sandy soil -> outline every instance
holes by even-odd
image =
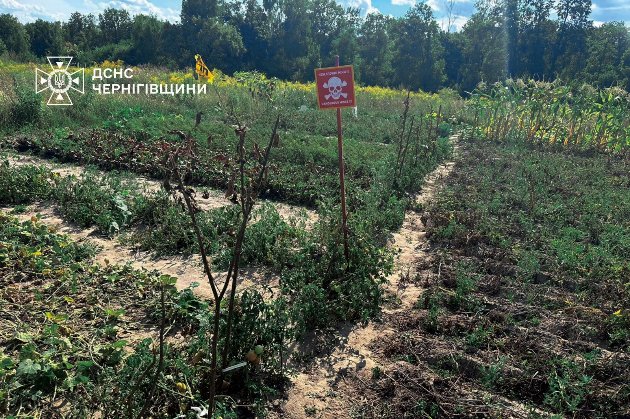
[[[39,166],[43,166],[62,176],[80,176],[86,172],[86,168],[82,166],[69,164],[59,164],[32,155],[11,153],[6,155],[10,165],[19,166],[32,165]],[[298,218],[304,213],[307,228],[310,228],[316,222],[318,217],[315,211],[303,207],[264,200],[260,200],[259,205],[266,203],[271,203],[276,209],[281,217],[286,220],[292,218]],[[229,199],[225,198],[224,193],[218,190],[210,190],[203,188],[208,194],[206,198],[199,191],[196,195],[197,204],[202,211],[206,211],[234,204]],[[163,183],[138,175],[133,175],[131,178],[134,184],[133,187],[140,187],[145,194],[149,194],[157,192],[161,189]],[[106,174],[107,173],[94,168],[94,173]]]
[[[386,323],[370,323],[366,326],[358,325],[345,325],[340,329],[338,338],[339,344],[331,354],[318,358],[312,363],[307,371],[300,372],[292,381],[287,400],[281,408],[281,412],[271,417],[296,419],[301,418],[318,418],[327,419],[351,417],[351,412],[356,400],[361,398],[359,394],[354,394],[351,388],[344,386],[343,377],[350,373],[361,379],[369,379],[375,366],[387,372],[388,367],[375,357],[369,348],[371,343],[377,339],[386,340],[393,331]],[[394,303],[384,308],[384,314],[394,314],[409,310],[416,302],[423,291],[422,287],[410,279],[416,272],[417,266],[428,257],[428,243],[424,226],[418,213],[414,211],[407,211],[403,225],[400,230],[392,235],[390,246],[400,252],[396,261],[394,273],[389,279],[385,289],[385,294],[392,298]],[[454,162],[447,162],[437,168],[426,177],[425,184],[421,192],[416,198],[416,202],[420,204],[428,202],[434,197],[442,179],[448,175],[454,166]]]
[[[205,275],[199,254],[188,257],[166,257],[154,258],[147,252],[142,252],[121,244],[117,240],[101,237],[92,229],[83,229],[63,220],[52,207],[41,204],[30,205],[26,210],[16,216],[23,221],[35,216],[40,216],[43,222],[81,242],[90,241],[101,249],[95,257],[95,264],[123,264],[128,263],[139,269],[157,270],[165,274],[177,277],[177,289],[184,289],[195,283],[200,284],[194,289],[197,295],[208,298],[213,295]],[[30,165],[43,166],[62,176],[80,176],[87,171],[83,166],[56,163],[30,155],[16,154],[7,154],[9,164],[17,166]],[[256,287],[265,289],[262,295],[270,295],[278,288],[279,278],[270,275],[258,269],[241,269],[239,284],[239,290]],[[281,217],[286,220],[293,218],[305,217],[306,228],[310,228],[317,221],[317,215],[313,210],[281,203],[272,202]],[[220,191],[210,190],[206,199],[198,192],[197,201],[201,210],[205,211],[233,204]],[[140,187],[146,195],[160,190],[162,183],[142,176],[132,176],[135,187]],[[220,285],[228,272],[215,273]],[[10,212],[12,208],[5,207],[0,210]],[[260,201],[261,204],[269,201]]]

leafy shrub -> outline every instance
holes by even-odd
[[[612,314],[607,320],[607,326],[609,338],[611,343],[616,346],[626,347],[626,348],[630,347],[630,315],[627,310],[620,309]]]
[[[271,300],[265,300],[259,292],[254,290],[246,290],[237,297],[233,331],[231,352],[228,356],[230,360],[239,359],[250,350],[254,349],[256,345],[261,345],[264,351],[265,367],[266,372],[281,373],[282,369],[283,351],[288,340],[292,335],[291,330],[293,324],[289,316],[290,311],[288,301],[283,297]]]
[[[540,263],[540,255],[535,251],[515,249],[515,256],[517,259],[517,272],[523,279],[527,281],[531,281],[535,274],[539,272],[541,268]]]
[[[243,246],[242,263],[249,265],[255,264],[269,266],[278,270],[290,263],[291,254],[294,247],[300,245],[303,231],[289,224],[281,218],[277,210],[270,204],[264,204],[253,213],[255,223],[250,224],[246,232]]]
[[[20,223],[14,218],[0,212],[0,268],[11,266],[13,272],[4,272],[0,269],[0,273],[6,274],[5,280],[9,281],[14,274],[20,276],[18,271],[13,271],[13,267],[29,266],[34,273],[38,273],[50,271],[51,267],[85,260],[94,255],[94,249],[86,245],[79,245],[71,241],[68,237],[51,232],[49,228],[35,219]]]
[[[41,97],[35,93],[31,85],[28,86],[28,87],[16,84],[15,91],[15,100],[9,110],[11,123],[15,126],[18,127],[37,123],[40,119],[42,114],[41,109]]]
[[[28,204],[38,200],[45,200],[50,196],[50,192],[52,185],[52,178],[49,170],[31,165],[15,167],[9,165],[9,161],[0,162],[0,203],[5,205]]]
[[[137,217],[146,227],[133,233],[130,240],[144,250],[149,250],[159,254],[171,254],[183,251],[190,251],[196,244],[194,234],[186,213],[181,207],[174,204],[167,194],[161,193],[145,198],[138,208]]]
[[[349,259],[345,260],[343,242],[338,217],[338,208],[322,204],[319,213],[319,220],[303,246],[292,254],[292,265],[283,271],[281,283],[283,293],[289,296],[291,303],[292,318],[296,324],[296,334],[301,334],[310,329],[328,326],[342,320],[366,320],[379,313],[382,294],[381,286],[393,265],[393,259],[390,251],[377,245],[367,230],[362,229],[362,224],[358,223],[349,226],[352,233],[349,240]]]
[[[142,223],[143,227],[134,233],[131,237],[131,241],[139,245],[141,249],[151,251],[159,255],[191,254],[199,251],[196,237],[186,209],[180,204],[173,201],[171,197],[163,192],[143,198],[138,201],[134,212],[137,221]],[[197,222],[206,244],[205,250],[208,254],[217,256],[215,263],[222,267],[228,263],[229,252],[227,250],[232,241],[235,234],[235,228],[240,212],[240,206],[228,206],[219,208],[197,214]]]
[[[70,221],[75,222],[84,227],[95,225],[102,234],[114,234],[131,222],[132,214],[130,207],[133,203],[134,198],[117,177],[110,177],[101,178],[94,174],[88,173],[78,179],[73,176],[63,178],[59,181],[55,192],[61,213]]]
[[[360,224],[363,230],[373,232],[375,241],[383,242],[389,234],[389,232],[397,230],[403,223],[406,208],[409,200],[405,198],[400,198],[394,190],[391,180],[393,173],[384,166],[377,169],[375,175],[375,180],[370,189],[366,191],[359,190],[350,196],[350,203],[353,222]]]

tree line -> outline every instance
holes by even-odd
[[[450,87],[462,92],[471,91],[481,81],[490,82],[519,77],[549,80],[560,78],[568,82],[585,82],[604,87],[618,85],[630,90],[630,34],[622,22],[611,22],[595,27],[590,19],[591,0],[478,0],[475,12],[459,32],[441,29],[427,3],[418,3],[403,16],[396,18],[376,13],[361,17],[358,9],[344,8],[332,0],[182,0],[181,22],[175,23],[142,14],[132,16],[124,9],[108,8],[98,15],[73,13],[67,22],[51,22],[40,19],[25,25],[9,14],[0,14],[0,54],[16,60],[40,59],[48,55],[72,55],[81,65],[119,59],[131,65],[151,64],[174,68],[193,67],[195,53],[201,54],[210,68],[217,68],[227,73],[244,70],[255,70],[283,79],[302,81],[313,80],[313,68],[331,65],[334,54],[340,54],[342,63],[354,63],[358,82],[368,85],[390,86],[429,91]]]

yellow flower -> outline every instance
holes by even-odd
[[[118,68],[122,67],[124,63],[121,59],[114,61],[105,60],[99,67],[104,69],[107,68]]]
[[[171,83],[173,83],[178,84],[183,82],[184,81],[184,77],[180,77],[178,74],[174,73],[170,75],[169,79]]]
[[[622,315],[622,309],[620,309],[618,310],[613,313],[614,316],[618,316],[618,317]]]

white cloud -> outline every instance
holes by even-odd
[[[595,20],[594,22],[593,20],[593,26],[596,27],[601,27],[604,23],[603,21],[599,21]]]
[[[434,10],[440,10],[441,6],[444,6],[444,8],[448,8],[449,3],[457,4],[460,3],[472,3],[472,0],[391,0],[391,5],[406,6],[413,6],[419,1],[423,1],[427,4]]]
[[[454,4],[463,3],[471,3],[472,0],[419,0],[424,2],[435,12],[437,12],[443,9],[448,9],[451,2]],[[391,4],[395,6],[413,6],[419,1],[417,0],[391,0]]]
[[[391,3],[392,5],[399,6],[414,6],[416,2],[416,0],[392,0]]]
[[[73,5],[66,1],[62,0],[46,3],[46,7],[39,6],[42,2],[38,0],[0,0],[0,13],[9,13],[15,16],[22,22],[30,22],[40,18],[47,20],[67,20],[71,13],[79,9],[76,4]],[[179,20],[180,16],[179,8],[178,10],[168,7],[160,7],[148,0],[111,0],[107,1],[91,0],[83,0],[84,7],[79,11],[85,14],[90,13],[97,14],[108,8],[125,9],[132,15],[143,14],[153,15],[163,20],[168,20],[174,22]]]
[[[469,19],[469,17],[458,15],[454,16],[451,22],[451,29],[455,29],[455,31],[460,31],[467,22]]]
[[[147,0],[112,0],[105,2],[99,2],[96,6],[99,12],[107,8],[114,8],[127,10],[131,15],[144,14],[153,15],[164,20],[174,21],[178,20],[180,16],[179,12],[171,8],[163,8],[159,7]],[[95,4],[88,0],[88,1],[94,5]]]
[[[346,6],[359,9],[362,16],[373,13],[380,13],[379,9],[372,5],[372,0],[346,0],[344,3]]]
[[[63,14],[58,12],[50,12],[39,5],[26,2],[18,2],[15,0],[0,0],[0,13],[9,13],[16,17],[23,22],[31,22],[36,20],[39,18],[49,20],[58,20],[63,18]]]
[[[626,5],[619,6],[603,7],[598,7],[598,10],[609,11],[626,11],[630,10],[630,4]]]
[[[429,0],[425,3],[435,12],[437,12],[441,10],[440,4],[441,2],[441,0]]]
[[[448,16],[442,16],[440,19],[440,23],[441,29],[445,31],[448,30],[449,32],[456,31],[460,31],[469,19],[470,18],[462,15],[451,15],[450,28],[449,25]]]
[[[44,10],[41,6],[29,4],[21,4],[14,0],[0,0],[0,6],[3,10],[20,11],[36,11],[40,13],[44,13]]]

